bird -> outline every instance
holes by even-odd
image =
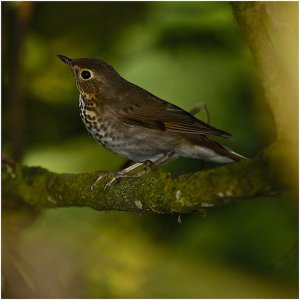
[[[144,89],[126,80],[110,65],[102,60],[93,58],[72,58],[62,55],[56,56],[69,67],[74,75],[76,85],[79,92],[79,106],[81,118],[87,130],[95,139],[99,143],[107,149],[134,162],[131,166],[113,173],[101,173],[93,185],[92,189],[104,176],[113,175],[112,179],[105,185],[105,189],[109,188],[117,179],[125,177],[139,177],[152,170],[159,165],[180,157],[194,158],[217,163],[226,163],[237,162],[246,158],[214,140],[210,136],[217,136],[225,138],[229,138],[232,134],[216,128],[198,119],[190,113],[175,105],[158,97]],[[140,170],[141,166],[145,167]]]

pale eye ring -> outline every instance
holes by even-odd
[[[81,75],[82,79],[86,80],[90,78],[91,78],[91,72],[87,70],[83,70],[82,72],[81,70]]]

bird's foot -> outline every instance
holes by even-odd
[[[105,185],[104,190],[107,191],[111,186],[114,183],[119,179],[122,178],[137,178],[155,169],[160,164],[167,161],[174,154],[167,152],[166,154],[156,161],[154,162],[148,160],[143,163],[136,163],[124,169],[117,172],[100,173],[94,184],[91,187],[91,189],[95,189],[94,188],[102,178],[112,176],[114,177]],[[134,173],[129,173],[132,171],[143,165],[145,167],[144,168]]]
[[[135,173],[127,173],[132,170],[133,170],[132,167],[129,171],[126,169],[122,170],[114,174],[114,176],[105,186],[104,190],[108,190],[112,184],[121,178],[136,178],[140,177],[146,173],[153,171],[156,167],[157,168],[156,164],[149,160],[148,160],[143,163],[145,168]],[[141,165],[139,163],[139,165],[137,167]]]
[[[91,187],[91,190],[93,190],[97,184],[98,184],[101,179],[112,176],[114,176],[117,174],[114,172],[102,172],[100,173],[99,173],[97,178]]]
[[[91,187],[92,191],[93,190],[100,180],[106,177],[108,177],[113,176],[113,177],[105,186],[104,190],[107,190],[117,179],[127,177],[138,177],[143,175],[145,173],[140,173],[145,170],[142,170],[133,174],[127,174],[131,171],[137,168],[142,165],[144,164],[142,163],[137,163],[117,172],[114,172],[100,173],[97,178],[93,185]]]
[[[122,178],[136,178],[141,176],[148,172],[149,172],[147,168],[144,169],[139,171],[135,173],[131,173],[131,174],[119,172],[115,173],[114,177],[105,185],[104,190],[107,191],[111,186],[114,183],[119,179]]]
[[[194,116],[200,112],[200,111],[204,110],[206,117],[206,123],[210,124],[210,117],[209,112],[207,106],[205,102],[200,102],[198,103],[194,106],[192,108],[189,112],[190,112],[190,114],[194,115]]]

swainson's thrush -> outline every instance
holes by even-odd
[[[138,177],[145,173],[152,166],[156,166],[172,158],[183,157],[196,158],[218,163],[227,163],[241,160],[244,157],[224,146],[210,139],[209,135],[228,137],[229,133],[215,128],[196,118],[191,114],[172,104],[157,97],[144,89],[125,80],[109,65],[102,60],[87,58],[72,59],[62,55],[58,55],[59,59],[68,65],[74,74],[76,85],[80,93],[79,99],[80,115],[87,129],[98,142],[109,150],[137,163],[125,169],[115,173],[114,177],[106,186],[110,186],[117,178],[126,177]],[[146,162],[147,168],[133,174],[128,173],[141,165]]]

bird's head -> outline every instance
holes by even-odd
[[[60,60],[61,60],[70,67],[74,75],[77,87],[80,93],[87,98],[93,98],[98,94],[103,92],[103,90],[109,88],[109,87],[116,77],[119,77],[118,73],[109,65],[103,61],[98,59],[86,58],[72,59],[62,55],[57,55]]]

